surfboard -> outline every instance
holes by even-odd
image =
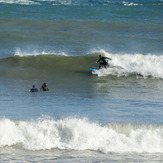
[[[99,69],[90,67],[88,68],[93,71],[97,71]]]

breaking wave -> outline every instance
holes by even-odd
[[[90,150],[99,151],[104,153],[108,153],[112,152],[117,153],[134,153],[132,152],[141,153],[163,153],[163,125],[144,125],[122,124],[110,124],[103,126],[97,123],[93,123],[86,119],[70,118],[63,119],[59,120],[55,120],[51,118],[46,117],[35,120],[27,121],[13,121],[9,119],[5,118],[0,118],[0,148],[7,146],[19,147],[30,150],[44,150],[57,148],[63,150],[61,149],[76,150]]]
[[[89,6],[100,5],[105,6],[113,4],[121,4],[125,6],[135,6],[142,5],[146,3],[157,4],[159,4],[163,1],[159,0],[147,0],[149,1],[144,0],[140,2],[139,2],[135,0],[130,1],[126,0],[113,0],[115,1],[109,0],[98,0],[94,1],[90,0],[59,0],[0,0],[0,3],[8,4],[12,4],[27,5],[42,5],[46,4],[57,5],[72,5]]]
[[[28,0],[0,0],[0,3],[9,4],[13,4],[26,5],[39,5],[41,4],[36,1]]]
[[[160,56],[156,55],[148,54],[149,55],[137,54],[110,54],[104,51],[103,52],[104,56],[107,56],[113,58],[111,59],[113,60],[109,61],[110,67],[106,69],[101,69],[95,72],[93,72],[93,74],[97,74],[99,76],[115,75],[118,76],[128,76],[133,74],[138,76],[141,77],[147,78],[148,77],[159,78],[163,79],[163,57],[161,54]]]
[[[98,67],[98,64],[96,63],[99,54],[112,58],[109,62],[109,67],[105,69],[104,68],[91,73],[100,77],[113,75],[111,76],[122,77],[135,76],[139,78],[156,78],[163,79],[163,55],[154,55],[150,54],[146,55],[140,54],[117,54],[109,53],[103,50],[99,51],[89,52],[91,53],[81,56],[71,56],[63,52],[57,52],[59,53],[52,52],[48,52],[44,51],[40,52],[35,51],[29,52],[22,51],[18,49],[15,53],[15,56],[6,58],[0,59],[0,72],[1,76],[7,76],[12,77],[12,76],[21,78],[25,75],[28,75],[30,79],[42,73],[40,72],[44,72],[48,75],[51,76],[56,73],[63,73],[81,71],[89,73],[90,71],[87,67]]]

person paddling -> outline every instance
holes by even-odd
[[[99,55],[99,59],[95,62],[97,63],[101,61],[102,61],[99,65],[99,70],[101,67],[105,67],[105,69],[108,64],[107,60],[112,60],[112,59],[108,57],[104,57],[101,55]]]

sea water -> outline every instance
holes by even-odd
[[[162,0],[146,0],[141,1],[135,0],[108,0],[15,0],[0,0],[0,121],[0,162],[72,162],[87,162],[134,163],[138,162],[147,163],[163,162],[163,104],[162,100],[163,96],[163,45],[163,4]],[[94,72],[90,71],[88,67],[98,67],[97,61],[99,54],[111,58],[108,68],[99,70]],[[46,92],[40,91],[40,87],[45,81],[50,91]],[[34,93],[29,92],[34,84],[40,92]]]

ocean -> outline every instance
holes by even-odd
[[[0,0],[0,121],[0,162],[12,162],[19,163],[36,162],[45,163],[49,162],[62,163],[156,163],[163,162],[163,0],[128,0]],[[95,62],[99,59],[99,55],[111,58],[108,62],[110,66],[92,72],[88,67],[93,67],[97,68],[100,64]],[[40,90],[41,86],[45,82],[50,90],[46,92]],[[37,92],[29,92],[34,84],[39,91]]]

